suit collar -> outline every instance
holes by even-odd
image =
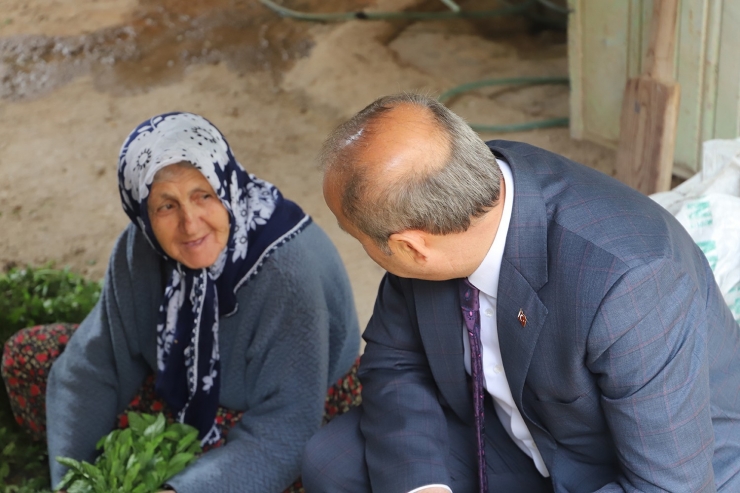
[[[506,160],[513,176],[514,186],[513,209],[503,257],[525,278],[535,292],[547,283],[547,216],[545,204],[540,185],[536,179],[536,169],[526,156],[519,154],[514,148],[516,143],[504,141],[491,141],[486,143],[494,154]]]
[[[498,161],[501,172],[505,190],[504,205],[499,224],[491,247],[480,265],[468,278],[469,282],[483,293],[495,299],[498,292],[500,269],[504,253],[512,212],[514,189],[513,178],[508,164],[500,158]]]

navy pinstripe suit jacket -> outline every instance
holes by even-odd
[[[488,147],[510,164],[515,184],[513,211],[500,276],[497,306],[498,333],[503,361],[513,397],[549,469],[556,492],[667,491],[671,492],[740,491],[740,330],[724,302],[703,254],[673,217],[649,199],[605,175],[538,148],[520,143],[493,140]],[[448,413],[472,423],[472,404],[463,363],[462,321],[456,281],[435,282],[404,279],[388,274],[382,281],[374,311],[364,335],[367,345],[361,364],[364,403],[361,429],[366,440],[366,459],[374,492],[402,493],[420,485],[450,481],[445,465]],[[523,328],[516,317],[521,308],[529,321]]]

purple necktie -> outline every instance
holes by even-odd
[[[478,469],[480,493],[488,493],[485,452],[484,417],[484,396],[485,389],[482,362],[480,331],[479,290],[472,285],[468,280],[464,279],[459,283],[460,302],[469,338],[471,358],[471,369],[473,385],[474,412],[478,455]]]

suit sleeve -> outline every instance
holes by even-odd
[[[388,493],[405,493],[421,486],[433,484],[451,484],[445,460],[448,452],[446,419],[437,397],[436,387],[420,337],[418,327],[409,307],[413,306],[403,294],[410,295],[410,282],[388,274],[382,280],[373,314],[363,336],[367,343],[360,367],[360,379],[363,385],[363,414],[361,420],[361,429],[366,441],[366,459],[372,490]]]
[[[711,418],[707,344],[706,285],[701,290],[695,277],[680,270],[680,265],[669,260],[658,260],[629,271],[611,288],[595,317],[588,340],[588,366],[597,376],[601,394],[601,404],[616,447],[622,470],[618,480],[601,488],[600,492],[642,491],[646,492],[667,491],[715,492],[712,462],[714,446],[714,437]]]

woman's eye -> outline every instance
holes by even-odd
[[[173,209],[174,207],[173,205],[168,203],[169,204],[164,204],[160,206],[157,210],[160,211],[168,211]]]

